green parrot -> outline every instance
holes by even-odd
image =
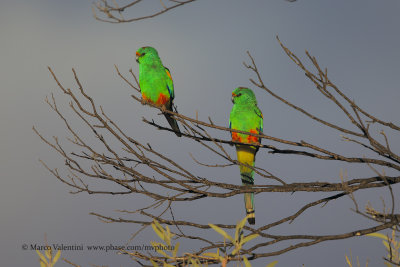
[[[255,95],[251,89],[239,87],[232,92],[232,98],[233,106],[230,114],[229,127],[231,129],[239,130],[253,133],[262,134],[263,128],[263,115],[257,105],[257,101]],[[240,163],[246,164],[254,167],[255,157],[259,147],[254,146],[236,145],[237,159]],[[254,193],[245,193],[244,198],[245,206],[249,224],[255,224]],[[248,167],[239,165],[242,184],[246,186],[254,185],[254,171]],[[232,141],[253,144],[261,144],[261,139],[257,137],[239,133],[231,132]]]
[[[164,67],[156,49],[152,47],[142,47],[136,51],[136,60],[139,64],[139,83],[143,100],[150,102],[159,107],[163,107],[168,110],[172,111],[174,95],[174,89],[172,77],[168,68]],[[166,119],[177,136],[180,137],[181,133],[176,120],[170,114],[165,114]]]

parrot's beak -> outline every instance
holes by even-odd
[[[234,103],[234,99],[237,95],[234,93],[232,93],[232,95],[231,99],[232,103]]]
[[[139,63],[139,62],[138,58],[142,55],[138,52],[136,52],[136,62]]]

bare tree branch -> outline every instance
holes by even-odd
[[[124,18],[123,14],[127,9],[131,9],[137,6],[143,0],[135,0],[125,5],[120,7],[114,0],[112,4],[106,0],[99,0],[93,4],[92,9],[93,15],[95,19],[100,21],[112,23],[121,23],[132,22],[152,18],[189,3],[196,1],[197,0],[179,0],[181,1],[173,0],[165,0],[168,2],[168,6],[161,1],[160,2],[161,10],[155,11],[148,15],[144,16],[140,16],[127,19]],[[99,12],[100,16],[96,13]]]
[[[396,210],[396,193],[391,186],[400,183],[400,156],[391,148],[389,139],[383,130],[377,137],[370,130],[370,124],[380,125],[395,131],[400,129],[395,124],[378,119],[362,109],[333,84],[328,77],[327,68],[323,69],[312,54],[305,52],[316,72],[310,71],[297,56],[281,43],[278,38],[279,43],[286,54],[305,74],[317,91],[330,100],[351,124],[354,129],[347,129],[333,122],[329,122],[288,101],[268,88],[263,81],[255,60],[248,51],[250,63],[244,65],[258,78],[249,80],[257,87],[308,118],[339,132],[343,139],[371,152],[372,156],[367,157],[355,149],[349,156],[302,140],[289,140],[278,137],[235,130],[213,124],[211,117],[207,122],[172,111],[159,108],[141,99],[139,95],[132,95],[133,100],[157,109],[162,113],[167,113],[173,117],[183,126],[182,137],[194,141],[208,150],[211,156],[221,159],[222,163],[206,163],[198,161],[194,153],[189,154],[195,163],[210,168],[226,168],[236,165],[242,165],[252,169],[262,178],[255,186],[245,186],[220,182],[219,177],[204,177],[155,149],[148,143],[141,143],[118,126],[102,107],[96,105],[94,99],[87,94],[80,81],[76,71],[72,70],[77,89],[73,91],[64,87],[50,67],[49,70],[61,92],[70,98],[69,107],[77,119],[84,123],[90,134],[86,136],[72,126],[70,120],[58,106],[54,94],[46,102],[64,124],[69,135],[66,141],[68,146],[55,137],[46,139],[34,126],[33,131],[64,160],[67,174],[51,168],[42,161],[45,168],[58,179],[73,189],[71,193],[106,194],[114,195],[137,194],[145,196],[152,200],[152,204],[140,208],[134,211],[119,211],[124,217],[107,216],[93,212],[91,214],[108,223],[130,223],[138,225],[139,229],[131,238],[135,238],[144,228],[156,220],[162,224],[174,226],[175,240],[191,240],[198,245],[193,252],[172,259],[158,255],[124,251],[136,260],[166,262],[181,265],[185,264],[190,257],[195,257],[204,263],[212,264],[219,262],[202,254],[220,249],[226,252],[226,248],[235,245],[229,242],[221,243],[217,238],[210,239],[192,229],[201,229],[209,233],[214,230],[209,225],[181,219],[181,213],[174,207],[177,202],[190,202],[209,197],[218,198],[225,198],[251,192],[258,194],[269,192],[318,192],[326,195],[316,200],[304,204],[291,214],[272,222],[263,224],[257,228],[244,226],[247,235],[254,234],[259,235],[251,247],[241,248],[240,254],[245,255],[249,260],[280,255],[292,250],[313,245],[330,240],[337,240],[355,237],[399,226],[400,216]],[[328,160],[345,163],[361,164],[373,172],[375,176],[346,178],[341,172],[340,181],[323,178],[314,179],[308,178],[306,182],[298,183],[289,183],[295,178],[281,177],[259,166],[250,166],[241,163],[231,156],[226,147],[234,145],[249,145],[227,139],[215,138],[213,132],[226,132],[227,137],[232,132],[242,133],[271,141],[275,144],[251,144],[273,155],[277,154],[301,156],[321,160]],[[290,224],[299,217],[320,204],[324,207],[333,200],[341,198],[348,195],[355,205],[354,212],[373,221],[374,225],[331,235],[293,234],[271,234],[271,230],[286,223]],[[371,205],[367,205],[364,212],[359,207],[354,192],[387,186],[391,199],[391,208],[379,213]],[[115,65],[117,75],[137,93],[141,91],[136,75],[130,70],[131,78],[126,78]],[[139,0],[120,8],[109,6],[106,1],[102,1],[106,12],[120,12],[140,2]],[[111,182],[119,188],[111,191],[97,190],[96,186],[104,181]],[[143,122],[159,130],[170,132],[174,131],[149,119],[143,118]],[[236,229],[236,224],[212,223],[223,229]],[[239,261],[240,257],[228,253],[226,261]],[[175,8],[192,1],[171,1]],[[160,1],[164,13],[173,7]],[[396,175],[388,176],[386,171],[378,171],[378,167],[385,169]],[[378,141],[379,136],[384,142]]]

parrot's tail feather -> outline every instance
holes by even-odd
[[[244,200],[245,204],[246,212],[248,216],[248,220],[249,224],[255,224],[255,214],[254,197],[254,193],[244,193]],[[254,184],[254,182],[249,180],[248,174],[245,173],[241,175],[242,180],[242,184],[246,186],[250,186]]]
[[[254,166],[255,155],[256,151],[253,147],[238,147],[237,152],[237,157],[239,162],[246,164],[250,166]],[[246,212],[248,216],[248,223],[254,225],[255,223],[255,216],[254,197],[254,193],[244,193],[244,199]],[[246,166],[241,165],[239,166],[242,184],[242,185],[246,186],[250,186],[254,185],[254,171]]]
[[[177,121],[172,117],[168,114],[165,114],[165,116],[168,122],[172,129],[178,137],[181,137],[182,135],[179,128]]]
[[[255,223],[255,211],[250,209],[251,210],[246,210],[247,215],[247,219],[249,223],[249,224],[254,225]]]
[[[254,224],[255,222],[255,216],[254,199],[254,193],[245,193],[244,196],[244,200],[245,204],[246,212],[248,216],[248,221],[250,224]]]

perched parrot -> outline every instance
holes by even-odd
[[[139,64],[139,84],[141,89],[142,97],[145,101],[151,102],[159,107],[163,107],[168,110],[172,111],[174,95],[174,89],[172,77],[168,68],[164,67],[156,49],[152,47],[142,47],[136,51],[136,60]],[[177,136],[180,137],[181,133],[176,120],[170,114],[165,114],[166,119]]]
[[[251,89],[239,87],[232,92],[232,98],[233,106],[230,114],[229,127],[231,129],[239,130],[253,133],[262,134],[263,128],[263,117],[262,113],[258,107],[255,95]],[[258,150],[257,146],[236,145],[237,159],[240,163],[246,164],[254,167],[255,160],[255,156]],[[249,224],[255,224],[254,193],[245,193],[244,198],[245,206]],[[254,185],[254,171],[248,167],[240,165],[239,167],[242,183],[244,186]],[[261,139],[257,137],[249,135],[233,132],[231,132],[232,140],[243,143],[256,144],[261,144]]]

